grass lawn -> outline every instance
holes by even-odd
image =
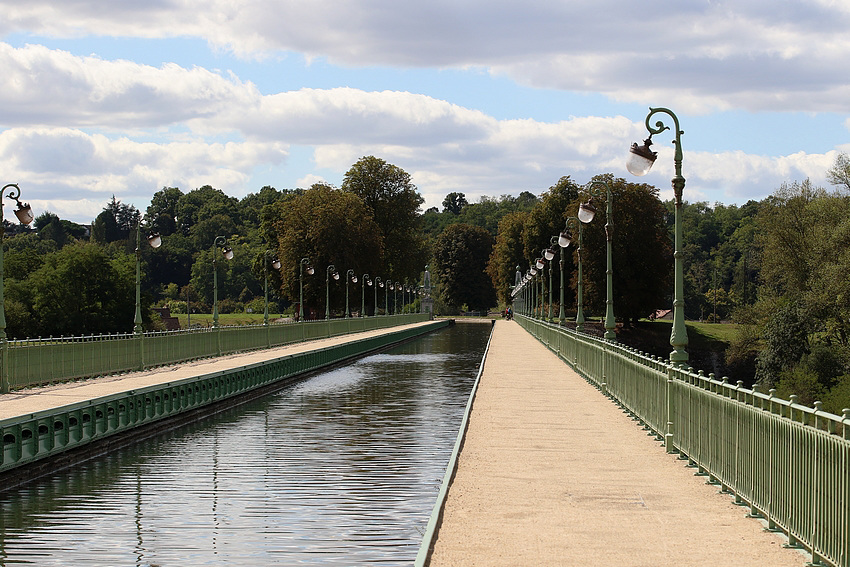
[[[263,313],[235,313],[233,314],[219,314],[219,325],[257,325],[263,323]],[[212,314],[191,314],[191,322],[193,326],[199,325],[203,327],[212,326],[213,319]],[[174,316],[178,318],[181,328],[186,328],[187,324],[187,314],[175,314]],[[280,317],[280,313],[269,313],[269,322],[273,322]]]
[[[738,325],[729,323],[704,323],[687,321],[686,325],[689,343],[689,347],[711,350],[725,350],[735,336],[738,330]],[[672,321],[657,321],[641,320],[639,330],[645,330],[655,336],[664,337],[669,341],[669,337],[672,331]]]

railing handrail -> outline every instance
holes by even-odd
[[[826,561],[839,567],[850,567],[850,470],[850,410],[840,416],[824,411],[819,401],[813,408],[775,396],[775,391],[765,393],[714,377],[614,342],[590,336],[554,324],[516,314],[516,321],[601,391],[614,400],[663,442],[668,452],[676,454],[735,498],[736,504],[750,507],[750,515],[767,519],[768,529],[785,532],[790,546],[803,547],[812,553],[812,564],[819,565]]]
[[[301,341],[328,337],[428,320],[431,314],[414,313],[387,316],[307,321],[287,323],[198,327],[177,330],[78,336],[74,337],[53,337],[6,341],[0,351],[0,392],[37,385],[90,377],[122,373],[204,358],[283,345]]]

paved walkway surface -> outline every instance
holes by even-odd
[[[431,322],[423,322],[321,339],[311,340],[274,348],[160,367],[145,371],[78,381],[22,390],[0,395],[0,419],[15,417],[91,399],[153,385],[161,384],[273,359],[286,355],[299,353],[424,325]]]
[[[731,497],[721,494],[677,460],[623,412],[513,321],[497,321],[454,479],[449,490],[430,566],[629,566],[674,567],[719,566],[802,567],[808,559],[802,552],[783,548],[784,537],[764,531],[764,523],[744,517],[748,510],[734,505]]]

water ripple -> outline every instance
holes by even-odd
[[[270,396],[12,492],[0,496],[0,565],[151,567],[226,565],[234,566],[315,565],[410,565],[417,551],[440,484],[489,331],[489,325],[458,325],[398,348],[313,377]]]

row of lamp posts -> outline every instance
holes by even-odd
[[[651,148],[652,136],[670,129],[661,119],[653,125],[650,120],[657,114],[666,115],[673,121],[675,138],[673,142],[675,149],[674,158],[675,174],[672,180],[675,198],[674,259],[674,280],[673,325],[670,342],[673,349],[670,355],[671,362],[682,363],[688,362],[687,344],[688,340],[684,319],[683,263],[682,252],[682,196],[686,180],[682,175],[682,162],[681,131],[677,116],[668,108],[651,108],[644,122],[649,136],[640,147],[636,142],[631,145],[627,168],[634,175],[641,176],[647,174],[658,156]],[[550,248],[546,249],[524,277],[518,271],[516,284],[512,292],[512,298],[521,294],[527,308],[529,299],[537,300],[536,288],[532,293],[531,284],[539,269],[543,269],[545,260],[551,262],[554,258],[553,246],[556,241],[560,247],[561,291],[559,322],[564,324],[563,279],[563,251],[572,241],[570,225],[577,225],[579,237],[578,248],[578,289],[576,325],[583,327],[581,255],[582,237],[582,224],[591,222],[596,212],[592,202],[604,187],[606,194],[606,234],[607,246],[605,339],[615,340],[612,279],[612,196],[610,186],[604,181],[592,181],[586,186],[591,195],[589,202],[581,205],[577,217],[568,218],[563,232],[550,240]],[[6,196],[17,203],[15,213],[21,224],[28,225],[35,219],[31,207],[20,201],[20,187],[16,184],[7,184],[0,191],[0,341],[3,353],[0,371],[0,391],[8,391],[5,363],[7,345],[4,295],[3,244],[4,231],[2,211],[4,193],[9,190]],[[142,225],[141,219],[137,226],[136,263],[136,311],[134,321],[134,333],[142,333],[142,323],[140,301],[140,248]],[[377,308],[377,286],[385,287],[385,306],[388,291],[398,292],[416,292],[415,288],[405,287],[399,282],[384,281],[375,277],[375,304]],[[308,258],[302,258],[299,267],[299,315],[303,320],[303,272],[315,273]],[[226,259],[232,259],[233,251],[224,236],[217,236],[213,248],[219,248]],[[264,324],[268,325],[268,250],[264,256],[265,296]],[[214,256],[214,302],[213,325],[218,326],[216,253]],[[349,269],[346,276],[346,317],[350,316],[348,301],[348,282],[357,283],[357,276]],[[361,292],[361,314],[365,308],[365,285],[374,285],[368,274],[364,274]],[[154,233],[147,236],[147,242],[155,249],[162,244],[161,236]],[[543,319],[543,287],[545,283],[541,273],[540,315]],[[552,287],[550,263],[549,318],[551,322]],[[329,265],[327,285],[330,277],[340,278],[334,267]],[[275,257],[271,264],[278,270],[281,263]],[[330,316],[326,306],[326,319]]]
[[[616,341],[613,297],[612,234],[613,229],[612,212],[612,193],[610,185],[606,181],[593,180],[585,187],[590,196],[587,202],[580,205],[577,216],[568,218],[564,229],[559,236],[550,237],[550,247],[541,251],[541,257],[533,262],[529,270],[523,276],[518,265],[512,298],[518,298],[525,313],[545,320],[544,307],[544,291],[545,281],[543,274],[545,263],[549,261],[549,306],[548,321],[552,323],[552,261],[555,255],[553,248],[556,241],[561,250],[560,258],[561,284],[559,324],[564,325],[564,267],[563,252],[573,240],[570,226],[578,227],[578,245],[576,330],[581,332],[584,328],[582,258],[582,226],[592,221],[596,213],[593,199],[605,192],[606,202],[606,313],[604,323],[606,340]],[[657,153],[651,150],[652,136],[670,129],[661,119],[651,124],[652,117],[659,114],[668,116],[673,122],[675,138],[673,142],[675,147],[674,158],[675,174],[672,180],[675,198],[674,253],[674,280],[673,324],[670,341],[673,350],[670,355],[671,362],[682,364],[688,361],[687,345],[688,340],[684,317],[684,309],[682,235],[682,196],[686,180],[682,175],[682,159],[681,136],[684,132],[680,130],[677,116],[668,108],[651,108],[644,122],[650,135],[642,145],[632,143],[626,166],[629,172],[639,177],[648,173],[657,157]],[[538,293],[537,280],[538,272],[540,288]]]
[[[349,283],[356,284],[361,282],[361,316],[365,315],[365,295],[367,286],[373,288],[375,310],[377,314],[378,300],[377,291],[379,287],[385,289],[385,306],[388,306],[388,291],[392,290],[394,294],[394,306],[396,302],[395,294],[399,291],[412,294],[417,292],[423,294],[424,292],[416,290],[413,286],[406,286],[399,282],[385,281],[379,277],[371,278],[368,274],[364,274],[359,279],[354,269],[348,269],[345,275],[345,295],[346,299],[344,317],[351,318],[349,295]],[[334,264],[329,264],[326,269],[326,288],[325,319],[330,320],[330,280],[338,281],[341,277]],[[305,270],[309,276],[315,272],[308,257],[300,261],[301,269],[299,273],[299,288],[300,292],[299,315],[303,321],[303,276]]]

